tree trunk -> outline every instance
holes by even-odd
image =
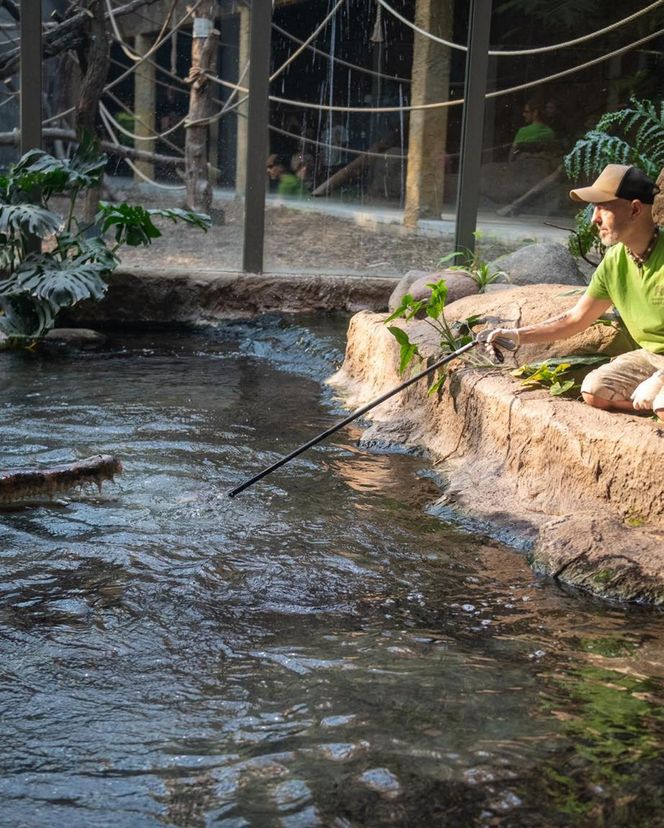
[[[89,7],[91,16],[84,43],[79,50],[79,62],[83,73],[80,88],[80,94],[75,114],[75,127],[77,138],[80,141],[88,134],[99,141],[99,137],[96,126],[99,104],[107,78],[110,61],[110,39],[107,33],[103,0],[91,0]],[[99,198],[99,188],[92,188],[86,192],[84,206],[84,221],[89,222],[93,220]]]
[[[193,25],[192,54],[191,68],[187,80],[191,85],[189,113],[186,126],[185,157],[186,205],[189,209],[198,210],[209,213],[212,202],[212,189],[208,164],[208,124],[206,120],[210,114],[210,85],[206,73],[216,73],[216,67],[219,33],[214,27],[214,15],[217,4],[212,0],[205,0],[196,10]]]
[[[444,173],[447,125],[447,108],[428,110],[412,110],[409,119],[409,137],[404,226],[414,228],[420,218],[431,217],[439,218],[443,207]],[[411,103],[417,105],[446,100],[449,96],[450,60],[450,49],[416,33],[414,40],[412,72]],[[420,27],[442,37],[452,38],[453,0],[416,0],[415,21]]]

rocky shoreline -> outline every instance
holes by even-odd
[[[425,452],[446,480],[445,492],[433,509],[526,551],[535,569],[604,598],[664,604],[664,479],[660,473],[664,459],[664,426],[651,418],[598,411],[575,400],[552,397],[546,390],[527,391],[503,369],[471,368],[458,364],[441,395],[427,396],[424,379],[371,412],[372,424],[362,438],[368,445],[399,446]],[[353,408],[400,384],[398,345],[383,323],[387,315],[361,311],[351,320],[345,363],[330,382]],[[506,319],[516,315],[525,325],[551,314],[552,303],[572,302],[574,297],[564,298],[564,286],[526,286],[492,295],[471,296],[453,303],[449,309],[450,320],[484,312]],[[572,340],[538,348],[538,358],[574,353],[614,353],[625,348],[614,327],[597,326]],[[418,341],[424,354],[437,350],[425,323],[408,323],[410,339]],[[510,358],[513,366],[536,358],[533,345]]]

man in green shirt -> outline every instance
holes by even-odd
[[[497,337],[510,340],[515,349],[521,343],[547,342],[572,336],[586,329],[614,305],[638,349],[622,355],[587,375],[580,390],[586,403],[597,408],[630,411],[653,411],[664,421],[664,237],[652,218],[652,204],[659,189],[655,182],[634,166],[609,164],[591,186],[572,190],[570,194],[572,200],[594,204],[593,221],[597,226],[601,240],[609,248],[584,294],[570,311],[537,324],[516,329],[496,329],[487,334],[489,343]]]

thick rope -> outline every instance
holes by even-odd
[[[523,56],[562,49],[589,40],[616,29],[663,4],[664,0],[656,0],[655,2],[633,14],[609,26],[575,39],[548,46],[524,50],[489,50],[488,54],[492,56]],[[468,48],[467,46],[448,41],[418,26],[395,10],[384,0],[376,0],[384,8],[397,19],[413,30],[429,39],[453,49],[466,52]]]

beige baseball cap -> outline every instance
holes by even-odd
[[[570,190],[570,198],[577,202],[600,203],[615,200],[621,198],[629,200],[637,199],[646,204],[652,204],[655,196],[659,191],[657,184],[638,168],[631,165],[609,164],[604,169],[596,180],[588,187]]]

